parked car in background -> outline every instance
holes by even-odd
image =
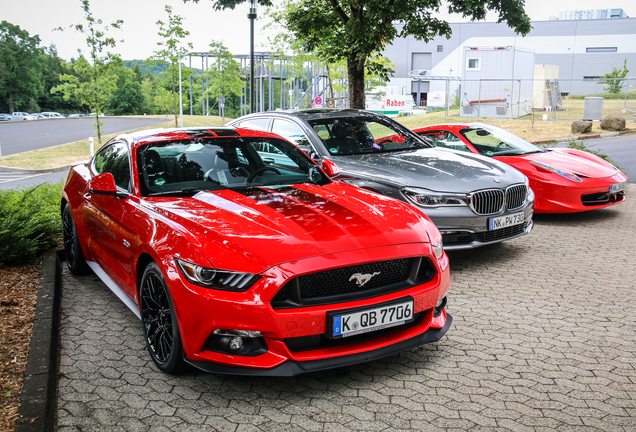
[[[209,372],[254,375],[293,375],[368,361],[441,339],[453,321],[445,309],[450,280],[448,258],[443,249],[439,231],[425,215],[402,202],[332,180],[311,158],[275,134],[234,128],[151,129],[117,137],[105,144],[89,162],[72,166],[63,191],[62,208],[64,247],[69,270],[76,274],[91,269],[140,317],[148,352],[159,369],[174,374],[186,363]]]
[[[13,121],[13,117],[9,114],[4,113],[0,114],[0,121]]]
[[[86,116],[85,114],[81,114],[77,113],[79,114],[72,114],[68,115],[68,118],[81,118]]]
[[[48,118],[63,118],[65,117],[61,114],[57,112],[42,112],[41,114]]]
[[[46,119],[47,117],[40,113],[32,113],[31,115],[35,117],[39,120],[40,119]]]
[[[614,166],[600,157],[584,151],[568,148],[554,148],[542,149],[503,129],[490,125],[479,123],[455,123],[430,126],[414,129],[415,132],[430,139],[437,146],[487,156],[513,166],[528,177],[530,186],[536,194],[535,213],[558,213],[581,212],[611,206],[624,201],[627,182],[627,176]]]
[[[524,175],[507,165],[485,157],[436,148],[426,139],[422,138],[395,121],[385,116],[366,111],[350,110],[312,109],[308,110],[263,112],[244,116],[230,122],[231,125],[276,133],[292,141],[323,166],[334,179],[402,200],[425,212],[442,232],[445,249],[464,249],[477,247],[521,236],[530,232],[533,227],[533,194]]]
[[[15,120],[35,120],[38,118],[34,115],[30,114],[26,112],[13,112],[11,117]]]

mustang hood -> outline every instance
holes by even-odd
[[[572,172],[582,177],[595,178],[602,178],[611,176],[617,173],[617,169],[600,161],[591,160],[584,156],[578,155],[576,151],[572,152],[565,149],[554,149],[554,150],[542,153],[535,153],[525,156],[520,157],[529,162],[534,161],[542,163],[561,170]]]
[[[199,193],[192,197],[175,200],[158,199],[152,203],[161,209],[161,213],[183,228],[184,233],[211,261],[219,269],[244,271],[258,273],[278,264],[310,257],[351,250],[429,241],[427,229],[435,226],[426,222],[425,216],[401,202],[339,183],[334,183],[322,187],[304,184],[292,187],[262,188],[255,187]]]
[[[337,163],[343,173],[362,178],[370,178],[387,183],[408,186],[422,187],[437,191],[464,193],[474,190],[496,187],[505,187],[511,184],[524,182],[525,176],[514,168],[500,162],[481,156],[445,149],[431,148],[403,152],[333,157],[333,161]],[[499,179],[500,183],[494,183],[493,178]]]

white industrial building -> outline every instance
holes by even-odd
[[[588,16],[600,16],[606,19],[567,19],[532,22],[533,29],[525,37],[518,35],[504,23],[472,22],[451,24],[452,38],[438,37],[427,43],[417,40],[412,36],[395,40],[392,44],[387,46],[383,54],[396,65],[394,73],[388,85],[403,87],[406,94],[412,94],[414,100],[418,100],[418,80],[422,105],[436,105],[435,100],[449,100],[448,82],[457,82],[476,77],[483,80],[502,77],[513,80],[533,79],[534,65],[547,65],[551,72],[557,71],[560,84],[560,94],[591,94],[598,90],[597,82],[605,74],[612,71],[612,67],[621,68],[626,58],[630,76],[636,76],[636,18],[612,18],[613,9],[603,15],[599,10]],[[502,59],[515,53],[533,53],[533,65],[510,68],[515,63],[509,58],[499,71],[474,71],[475,61],[471,62],[466,55],[472,48],[488,48],[492,50],[499,48],[508,50],[499,52],[493,51],[487,56],[499,55]],[[459,96],[464,107],[467,99],[501,99],[507,96],[487,97],[467,95],[469,89],[466,83],[461,91],[455,85],[453,99]],[[519,102],[527,97],[528,91],[513,92],[512,86],[501,84],[500,89],[510,89],[510,102]],[[425,75],[410,76],[411,71],[424,71],[433,79],[427,80]],[[511,104],[507,108],[520,111]],[[509,116],[516,116],[517,112],[508,112]],[[626,16],[620,9],[618,16]],[[489,58],[488,63],[493,64],[494,58]],[[531,89],[528,97],[533,98]],[[579,17],[588,15],[578,13]]]

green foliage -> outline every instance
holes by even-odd
[[[27,31],[3,20],[0,24],[0,98],[2,110],[10,112],[37,109],[35,101],[41,93],[43,88],[42,75],[43,66],[40,62],[40,57],[44,51],[39,47],[40,41],[39,36],[30,36]]]
[[[623,84],[623,80],[627,75],[629,71],[626,65],[627,59],[625,58],[623,67],[619,68],[612,66],[612,71],[604,75],[605,80],[600,80],[599,83],[606,85],[605,92],[612,94],[622,93],[621,92],[624,86]]]
[[[123,62],[123,65],[134,70],[137,65],[141,71],[142,76],[152,75],[156,77],[167,72],[168,64],[162,63],[151,64],[149,62],[141,60],[129,60]]]
[[[31,262],[44,251],[59,244],[62,233],[62,227],[60,215],[60,198],[63,185],[59,184],[43,184],[24,190],[0,191],[0,266],[25,264]]]
[[[182,46],[183,40],[191,33],[183,28],[183,18],[178,15],[173,15],[171,6],[166,5],[165,10],[168,14],[168,22],[156,21],[160,29],[158,33],[163,39],[156,44],[162,48],[154,53],[147,61],[148,65],[155,65],[160,62],[168,64],[167,72],[170,76],[172,81],[173,111],[175,119],[175,126],[178,126],[177,119],[176,82],[179,75],[179,66],[180,58],[189,52]],[[182,78],[188,72],[182,67]],[[192,43],[186,43],[187,47],[192,49]]]
[[[113,70],[118,75],[118,84],[117,88],[106,103],[105,108],[111,115],[126,115],[141,114],[145,101],[141,83],[137,80],[139,75],[129,68],[122,67],[118,67]]]
[[[206,92],[210,97],[215,98],[232,94],[238,96],[242,95],[243,79],[240,69],[240,63],[236,61],[234,56],[221,42],[212,41],[210,44],[211,49],[208,53],[214,58],[211,65],[206,71],[205,76],[209,77],[209,86]]]
[[[349,82],[350,104],[352,108],[364,108],[365,68],[387,81],[392,71],[385,63],[368,63],[370,57],[381,55],[385,46],[392,43],[396,38],[412,36],[418,40],[429,41],[438,36],[451,36],[451,28],[447,22],[435,17],[442,4],[442,0],[372,0],[345,2],[334,0],[283,0],[280,16],[280,25],[291,33],[305,52],[316,54],[322,62],[330,64],[346,61]],[[474,20],[484,19],[488,10],[498,11],[500,22],[506,22],[518,33],[525,35],[531,30],[531,23],[523,8],[524,0],[449,0],[444,3],[450,12],[459,13]],[[216,8],[231,8],[242,2],[238,0],[212,0]],[[258,1],[263,5],[270,2]]]
[[[82,6],[85,16],[86,24],[77,24],[70,27],[85,35],[86,44],[89,50],[87,59],[79,49],[80,56],[73,66],[76,75],[64,74],[60,78],[63,83],[51,89],[52,93],[61,92],[66,100],[75,97],[92,112],[96,112],[96,123],[98,141],[101,145],[101,127],[102,123],[99,119],[103,112],[103,108],[117,87],[117,77],[112,68],[122,64],[121,58],[117,55],[105,50],[116,47],[116,41],[111,37],[107,37],[106,34],[110,27],[119,29],[124,21],[118,20],[105,27],[100,19],[95,19],[90,10],[89,0],[82,0]]]

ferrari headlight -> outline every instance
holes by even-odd
[[[574,173],[549,166],[540,162],[535,161],[531,161],[530,163],[552,172],[574,182],[581,182],[583,181],[579,176]]]
[[[452,206],[467,206],[469,201],[466,194],[459,194],[431,191],[423,188],[403,187],[401,190],[405,197],[418,206],[427,207]]]
[[[219,270],[212,268],[201,266],[175,258],[175,260],[183,276],[191,283],[208,288],[230,291],[246,291],[258,280],[259,276],[254,274]]]

